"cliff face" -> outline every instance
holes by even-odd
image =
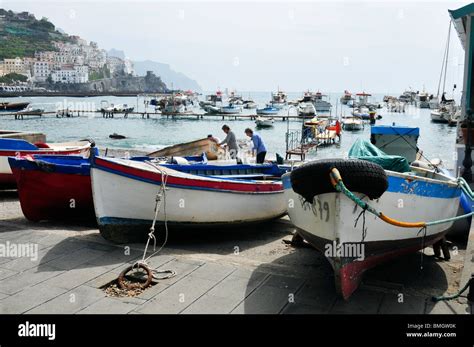
[[[148,71],[145,76],[136,76],[126,75],[122,76],[91,81],[87,83],[76,84],[54,83],[42,83],[41,86],[49,90],[75,92],[125,92],[148,93],[163,93],[169,91],[163,82],[160,77],[158,77],[152,72]]]

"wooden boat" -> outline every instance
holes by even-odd
[[[65,220],[76,219],[87,220],[96,218],[93,206],[90,172],[90,163],[89,159],[81,156],[43,155],[32,156],[28,155],[23,157],[9,157],[8,160],[14,177],[16,181],[21,208],[23,213],[28,220],[36,222],[43,220]]]
[[[25,156],[8,157],[9,164],[16,181],[21,206],[23,213],[28,220],[35,222],[45,220],[95,219],[95,214],[93,204],[90,174],[90,158],[82,156],[42,155],[29,155]],[[185,171],[192,172],[207,169],[212,169],[212,165],[207,166],[203,155],[194,157],[183,157],[178,161],[186,163],[182,165],[178,164],[176,158],[161,162],[162,164],[178,170],[181,168]],[[243,173],[251,173],[252,166],[248,165],[239,170]],[[142,161],[154,159],[147,157],[132,157],[131,160]],[[275,169],[271,171],[267,168],[268,173],[277,175],[281,172]],[[95,156],[99,154],[97,148],[91,148]]]
[[[16,103],[8,102],[4,102],[0,103],[0,111],[19,111],[25,109],[29,104],[29,102],[14,102]]]
[[[16,182],[9,165],[8,161],[8,157],[22,156],[39,154],[46,155],[88,155],[90,149],[92,145],[91,141],[87,140],[74,142],[58,143],[41,143],[33,144],[24,140],[0,138],[0,186],[5,187],[16,187]]]
[[[146,235],[154,218],[156,198],[162,184],[166,185],[163,195],[163,208],[158,209],[157,222],[167,221],[169,225],[196,226],[208,226],[231,225],[255,222],[261,222],[276,218],[286,213],[286,203],[283,197],[283,188],[281,181],[236,179],[238,176],[232,175],[232,168],[221,166],[221,170],[227,170],[227,177],[205,176],[181,172],[162,166],[130,160],[101,157],[95,157],[92,163],[91,174],[94,205],[100,232],[107,239],[119,242],[123,240],[123,232]]]
[[[205,152],[208,160],[222,159],[225,155],[225,150],[212,141],[207,138],[203,138],[193,141],[170,146],[154,152],[147,154],[147,156],[154,157],[168,157],[200,155]]]
[[[332,192],[315,196],[313,201],[307,202],[292,189],[291,174],[284,174],[283,179],[286,199],[295,203],[288,211],[291,220],[299,230],[300,235],[316,248],[324,253],[329,247],[338,247],[343,250],[346,246],[362,245],[365,254],[358,260],[348,255],[328,257],[335,274],[336,288],[346,301],[357,288],[362,275],[365,271],[381,262],[410,252],[414,252],[443,238],[453,222],[427,228],[425,233],[419,233],[419,229],[403,229],[386,223],[372,215],[367,216],[365,223],[366,232],[364,237],[361,231],[353,226],[362,209],[356,206],[353,201],[340,193]],[[427,170],[412,168],[413,172],[409,174],[387,171],[388,189],[379,199],[369,201],[370,205],[389,216],[398,220],[412,222],[423,220],[432,221],[456,216],[461,192],[455,181],[444,175]],[[404,208],[397,208],[396,201],[404,201]],[[356,193],[359,198],[367,200],[364,194]],[[370,185],[370,177],[366,178]]]
[[[393,145],[387,141],[377,141],[377,147],[363,140],[366,155],[354,155],[351,148],[349,156],[358,159],[338,159],[317,161],[301,166],[290,173],[283,175],[286,200],[293,203],[288,211],[291,221],[297,227],[302,237],[317,249],[325,253],[334,270],[337,290],[346,301],[357,288],[364,272],[382,262],[401,255],[419,250],[442,240],[454,222],[438,224],[426,227],[400,228],[401,223],[395,226],[368,212],[366,213],[363,226],[356,226],[356,221],[364,210],[346,195],[336,191],[330,182],[329,173],[334,166],[338,169],[347,187],[358,198],[396,222],[430,222],[455,217],[458,212],[461,190],[456,179],[435,170],[409,165],[404,156],[387,156],[379,148],[400,148],[400,144]],[[390,136],[400,133],[400,137],[418,137],[413,131],[396,129],[390,133],[388,127],[384,132]],[[417,147],[405,142],[406,149],[400,153],[407,153],[410,158],[416,158]],[[351,253],[350,249],[362,251],[356,254]],[[337,249],[339,253],[327,252]]]
[[[264,127],[272,127],[274,122],[274,119],[270,117],[271,118],[257,117],[256,122],[255,120],[256,126],[263,128]]]

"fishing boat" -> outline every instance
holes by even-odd
[[[14,139],[0,138],[0,187],[12,187],[16,186],[16,182],[9,165],[8,161],[8,157],[22,156],[39,154],[44,155],[87,155],[93,143],[88,140],[74,142],[56,143],[39,143],[33,144],[24,140]]]
[[[334,270],[336,290],[346,301],[357,288],[365,271],[384,261],[422,249],[443,239],[453,222],[426,226],[425,222],[429,222],[456,217],[461,191],[456,179],[435,171],[409,166],[405,158],[398,156],[389,156],[370,143],[361,140],[353,145],[349,153],[350,159],[335,159],[314,161],[301,166],[283,176],[286,200],[289,204],[288,213],[292,222],[297,228],[300,235],[318,250],[324,253]],[[348,194],[337,191],[334,186],[338,181],[331,182],[330,173],[334,174],[333,167],[338,170],[343,182],[349,191],[359,202],[368,204],[375,210],[383,213],[384,218],[371,214],[352,200]],[[419,222],[407,230],[400,227]],[[401,130],[397,129],[391,135],[398,135]],[[359,217],[365,213],[363,223]]]
[[[221,107],[219,109],[218,113],[223,114],[240,114],[242,111],[242,106],[238,105],[229,104],[229,105]]]
[[[342,119],[342,126],[343,130],[350,131],[356,131],[363,130],[364,126],[363,120],[361,118],[357,117],[347,117]]]
[[[1,102],[0,105],[0,111],[20,111],[26,108],[29,104],[29,102],[14,102],[16,103],[8,102]]]
[[[454,105],[450,104],[446,104],[448,105],[442,105],[440,108],[433,110],[430,111],[431,120],[434,122],[441,123],[449,123],[449,121],[453,118],[457,111],[457,109]]]
[[[247,178],[232,174],[232,166],[217,166],[209,176],[181,172],[146,161],[142,162],[117,158],[95,157],[92,162],[91,173],[93,198],[99,229],[104,238],[118,242],[123,241],[124,232],[134,232],[146,235],[154,218],[157,195],[162,190],[163,207],[157,211],[156,220],[162,223],[166,221],[169,225],[200,226],[232,225],[267,221],[281,216],[286,213],[286,203],[283,197],[283,188],[281,181],[253,179],[251,174]],[[219,169],[227,175],[215,175]]]
[[[318,92],[314,93],[308,90],[308,91],[304,93],[303,98],[299,101],[302,102],[309,102],[313,104],[315,108],[316,112],[328,112],[330,111],[332,106],[330,102],[326,101],[325,99],[327,96],[318,91]]]
[[[256,121],[255,122],[257,127],[263,128],[266,127],[272,127],[274,122],[274,119],[270,117],[257,117]]]
[[[16,183],[22,212],[28,220],[36,222],[44,220],[67,220],[74,219],[88,220],[96,218],[93,206],[90,172],[90,162],[88,158],[82,156],[44,155],[27,156],[9,157],[8,161]],[[97,148],[93,148],[94,151],[98,154]]]
[[[225,151],[219,146],[208,138],[200,139],[184,143],[174,145],[163,148],[157,151],[152,152],[146,155],[152,157],[179,157],[199,155],[205,153],[208,160],[224,159],[225,155]]]
[[[257,103],[252,100],[248,99],[250,100],[244,100],[243,103],[243,107],[246,109],[256,109],[258,107]]]
[[[429,95],[427,92],[423,91],[423,92],[418,93],[416,97],[416,103],[417,107],[422,108],[430,108],[430,102]]]
[[[270,105],[275,108],[280,109],[284,108],[288,104],[287,99],[287,94],[284,92],[279,90],[275,93],[272,93],[271,98],[271,100],[269,104]]]
[[[15,112],[15,115],[18,116],[42,116],[45,110],[44,108],[35,108],[31,106],[29,106],[24,109],[20,111]]]
[[[22,212],[28,220],[35,222],[46,220],[95,219],[90,174],[91,160],[90,156],[80,156],[72,155],[68,156],[56,155],[25,155],[27,156],[8,157],[9,164],[16,181]],[[129,159],[138,161],[151,160],[156,161],[163,165],[177,169],[182,168],[189,171],[192,166],[195,170],[206,168],[207,160],[204,154],[200,156],[193,156],[159,159],[148,157],[133,157]],[[94,147],[90,149],[95,156],[99,154],[98,149]]]
[[[261,109],[257,109],[256,112],[259,115],[276,115],[278,114],[280,110],[278,108],[268,105],[266,107]]]
[[[353,100],[353,96],[352,95],[349,91],[345,90],[343,96],[341,96],[340,100],[341,104],[346,105],[347,105],[349,101]]]
[[[302,102],[298,104],[298,116],[301,117],[312,117],[316,116],[316,110],[313,104],[309,102]]]

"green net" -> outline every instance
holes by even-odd
[[[388,155],[374,145],[367,141],[358,138],[352,146],[349,151],[349,157],[369,161],[378,164],[386,170],[388,170],[402,173],[411,171],[407,159],[401,156],[393,155]]]

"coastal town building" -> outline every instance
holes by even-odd
[[[130,60],[109,56],[104,49],[100,49],[97,43],[92,41],[90,43],[78,36],[70,36],[68,42],[53,42],[54,50],[40,51],[36,51],[33,57],[18,57],[11,59],[5,59],[0,62],[0,77],[10,73],[22,74],[28,78],[29,82],[36,83],[42,83],[50,81],[57,83],[87,83],[89,80],[89,74],[95,72],[100,74],[102,69],[105,67],[113,74],[133,74],[133,64]],[[18,18],[26,18],[28,13],[20,13]]]

